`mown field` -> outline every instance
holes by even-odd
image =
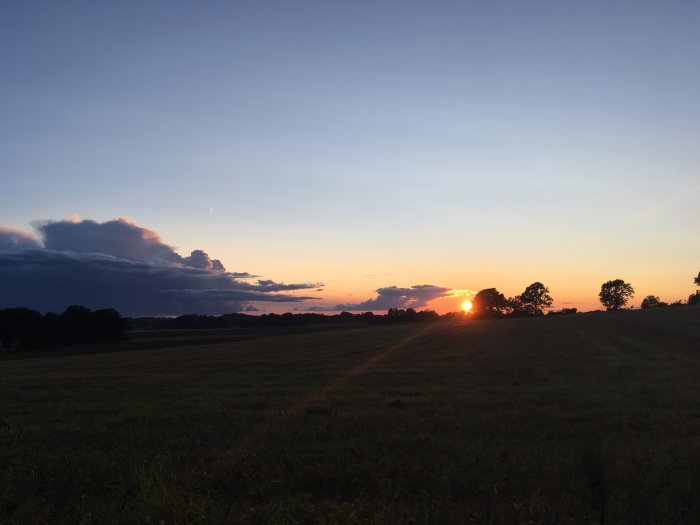
[[[675,307],[666,309],[556,317],[339,329],[264,337],[217,340],[196,344],[196,333],[140,339],[93,354],[36,357],[0,361],[0,523],[505,523],[700,523],[700,307]]]

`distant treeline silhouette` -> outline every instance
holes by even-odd
[[[392,308],[384,315],[368,312],[358,313],[344,312],[332,315],[321,313],[293,313],[252,315],[241,313],[231,313],[218,316],[190,314],[171,318],[155,317],[128,318],[128,330],[189,329],[244,328],[286,326],[319,325],[325,325],[345,323],[383,324],[397,322],[430,322],[438,320],[444,317],[432,310],[418,311],[412,308],[403,309],[397,308]]]
[[[69,307],[60,315],[50,312],[43,315],[36,311],[28,308],[12,308],[0,310],[0,343],[5,350],[68,345],[76,345],[124,340],[127,326],[126,320],[115,309],[103,309],[94,311],[82,306],[74,305]]]
[[[378,325],[396,323],[425,323],[443,320],[463,320],[470,318],[529,316],[538,315],[528,310],[506,311],[496,314],[492,312],[485,315],[472,315],[461,312],[451,312],[441,315],[432,310],[417,311],[412,308],[391,308],[384,314],[377,314],[370,311],[360,313],[342,312],[332,315],[321,313],[293,313],[252,315],[241,313],[233,313],[216,316],[191,314],[174,317],[140,317],[127,319],[129,330],[172,330],[201,329],[254,328],[290,326],[348,324],[358,323]],[[551,311],[547,315],[576,314],[577,308],[566,308],[560,311]]]

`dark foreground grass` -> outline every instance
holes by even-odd
[[[201,523],[224,522],[280,523],[700,523],[700,308],[686,307],[649,311],[449,324],[412,325],[329,331],[192,346],[0,362],[0,523]]]

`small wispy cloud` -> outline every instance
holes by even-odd
[[[477,292],[473,290],[467,289],[451,289],[444,297],[465,297],[469,298],[475,296]]]

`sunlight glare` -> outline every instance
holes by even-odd
[[[462,308],[464,312],[470,312],[472,309],[472,302],[469,300],[467,300],[462,303]]]

